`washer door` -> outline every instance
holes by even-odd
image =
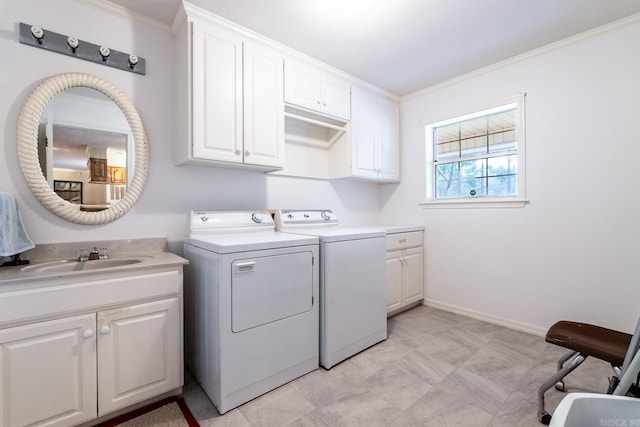
[[[233,260],[232,265],[231,294],[232,316],[232,332],[238,332],[293,316],[311,310],[313,305],[313,253],[306,251],[279,255]]]

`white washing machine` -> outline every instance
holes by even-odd
[[[315,236],[320,239],[320,364],[327,369],[357,353],[387,338],[386,293],[386,235],[383,230],[367,227],[340,227],[335,214],[329,210],[275,210],[276,230]]]
[[[221,414],[319,367],[319,249],[317,237],[276,232],[273,218],[266,212],[191,212],[189,219],[189,235],[184,242],[184,256],[190,263],[185,269],[185,348],[187,364],[207,395]]]

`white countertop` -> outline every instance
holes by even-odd
[[[21,259],[30,260],[30,265],[25,265],[6,267],[0,267],[0,286],[39,281],[55,278],[68,278],[104,275],[108,273],[116,273],[188,264],[187,260],[166,250],[166,240],[161,238],[139,239],[111,241],[102,241],[93,243],[85,242],[75,242],[56,244],[46,244],[38,245],[33,249],[22,254]],[[140,258],[140,262],[101,269],[82,269],[67,271],[33,271],[34,267],[38,265],[62,260],[75,261],[75,254],[78,249],[92,246],[109,248],[109,260],[130,259]],[[99,263],[99,260],[90,260],[77,264],[90,263]]]
[[[422,231],[426,230],[424,226],[414,225],[392,225],[384,224],[382,225],[371,226],[374,227],[379,228],[383,230],[388,234],[393,234],[405,232]]]

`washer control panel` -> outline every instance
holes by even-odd
[[[301,210],[279,209],[275,211],[275,221],[278,228],[290,226],[313,226],[338,225],[338,221],[336,216],[332,211],[327,209],[313,210]]]
[[[264,215],[262,213],[256,212],[251,215],[251,219],[256,223],[262,223],[264,219]]]
[[[191,211],[189,218],[188,230],[188,234],[205,232],[210,233],[248,230],[253,231],[269,229],[275,229],[275,224],[270,214],[265,211]]]

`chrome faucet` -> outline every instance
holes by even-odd
[[[77,261],[84,262],[90,260],[102,260],[110,258],[108,254],[106,248],[101,248],[93,247],[90,251],[85,248],[79,250],[78,253]]]
[[[98,260],[99,258],[99,252],[97,247],[93,247],[90,252],[89,255],[88,260]]]
[[[79,250],[78,251],[77,261],[82,262],[88,261],[89,259],[88,249],[83,248]]]

